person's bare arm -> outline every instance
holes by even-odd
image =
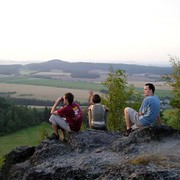
[[[59,103],[59,102],[63,100],[63,97],[58,97],[53,106],[51,110],[51,114],[57,114],[57,110],[56,109]]]
[[[110,110],[106,105],[105,107],[105,111],[110,111]]]

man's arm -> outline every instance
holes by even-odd
[[[162,124],[161,123],[160,113],[157,118],[157,120],[158,124]]]
[[[60,101],[62,101],[63,97],[58,97],[53,106],[51,110],[51,114],[57,114],[57,110],[56,109]]]

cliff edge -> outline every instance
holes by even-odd
[[[69,179],[73,180],[75,179],[79,180],[90,179],[106,180],[129,179],[157,179],[180,180],[180,131],[176,130],[164,125],[160,126],[149,127],[142,129],[138,129],[131,133],[128,137],[124,137],[122,133],[106,131],[98,130],[88,130],[69,134],[67,142],[45,140],[35,147],[18,147],[6,155],[5,163],[0,174],[1,178],[0,179],[7,180],[13,179],[18,180],[48,180]]]

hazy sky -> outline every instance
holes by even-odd
[[[180,55],[180,0],[0,0],[0,63],[11,62],[40,62],[55,59],[59,59],[72,62],[93,62],[110,63],[108,62],[154,65],[170,65],[169,60],[169,55],[179,57]]]

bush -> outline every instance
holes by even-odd
[[[107,91],[108,94],[103,94],[101,100],[102,98],[102,103],[108,107],[110,109],[107,122],[107,126],[108,130],[124,130],[125,126],[124,115],[124,108],[126,107],[131,96],[134,92],[135,88],[131,85],[128,85],[127,81],[127,77],[125,71],[119,69],[119,70],[114,71],[112,67],[111,66],[109,74],[106,80],[102,84],[106,87]]]
[[[172,126],[173,128],[180,129],[180,62],[179,58],[170,56],[170,62],[172,63],[172,67],[173,71],[172,74],[168,75],[167,74],[163,76],[163,77],[168,84],[172,87],[172,93],[173,97],[171,98],[170,103],[173,109],[164,116],[170,119],[166,119],[168,125]]]
[[[4,157],[0,157],[0,169],[2,169],[2,167],[4,164],[5,157],[3,156]]]

